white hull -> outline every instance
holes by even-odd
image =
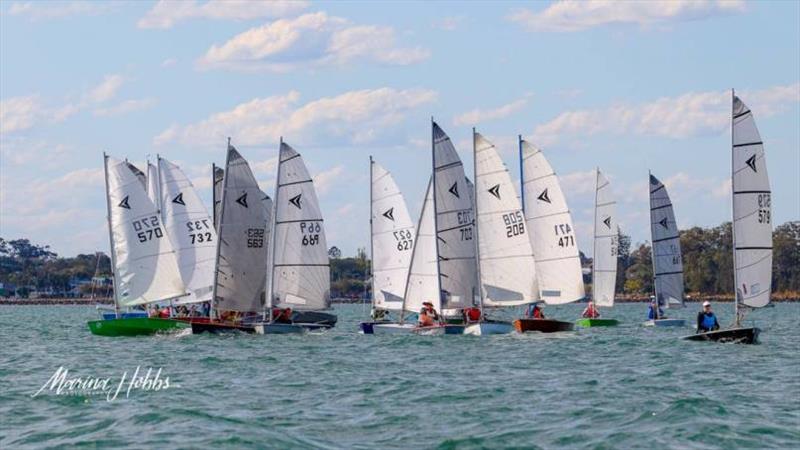
[[[686,326],[685,319],[659,319],[657,320],[649,320],[643,323],[643,326],[650,327],[682,327]]]
[[[386,323],[384,324],[375,324],[372,326],[373,334],[377,335],[384,334],[382,335],[395,334],[411,334],[414,329],[416,325],[412,323],[406,323],[402,324],[396,323]]]
[[[513,331],[513,327],[510,323],[496,322],[482,322],[480,323],[473,324],[465,326],[463,334],[467,335],[482,336],[486,335],[507,334],[511,333]]]

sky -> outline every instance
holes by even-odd
[[[636,242],[649,241],[648,170],[665,182],[672,197],[679,227],[714,226],[730,219],[730,88],[752,109],[764,142],[771,182],[774,224],[800,219],[800,2],[684,1],[613,2],[604,0],[545,2],[323,2],[186,0],[149,2],[39,1],[0,1],[0,238],[29,238],[65,256],[108,250],[102,152],[140,164],[159,155],[181,165],[209,206],[212,162],[224,164],[227,136],[250,163],[264,192],[273,192],[280,135],[302,154],[316,182],[329,243],[349,255],[369,243],[369,155],[391,172],[405,196],[412,216],[418,216],[431,167],[430,117],[452,137],[470,175],[472,170],[471,130],[473,126],[496,145],[516,181],[518,177],[517,134],[543,149],[559,177],[573,215],[579,248],[591,256],[591,222],[596,166],[609,177],[617,200],[620,228]]]

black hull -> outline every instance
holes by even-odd
[[[293,323],[304,326],[308,324],[308,328],[334,328],[339,318],[336,315],[328,313],[316,311],[294,311],[291,318]]]
[[[192,334],[198,334],[207,332],[210,333],[219,334],[234,333],[238,332],[243,333],[255,333],[256,331],[254,326],[248,325],[238,325],[229,323],[211,322],[205,321],[207,322],[191,322]]]
[[[548,333],[572,331],[574,330],[574,323],[561,321],[550,319],[534,319],[524,318],[515,320],[513,323],[514,328],[520,333],[538,331],[536,332]]]
[[[761,329],[753,327],[754,328],[741,328],[723,329],[714,331],[706,332],[684,337],[683,340],[698,341],[709,341],[725,343],[754,344],[758,343],[758,336]]]

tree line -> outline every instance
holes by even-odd
[[[52,292],[56,295],[72,290],[86,295],[97,287],[85,282],[95,277],[105,278],[111,276],[110,259],[103,253],[78,255],[73,257],[60,257],[47,246],[33,244],[28,239],[6,240],[0,238],[0,281],[3,285],[0,295],[9,296],[15,294],[25,297],[31,291]],[[680,232],[686,293],[691,295],[710,296],[724,296],[733,294],[733,277],[731,223],[727,222],[712,228],[694,227]],[[773,233],[773,291],[776,295],[791,298],[800,298],[800,221],[791,221],[776,227]],[[653,274],[651,258],[651,247],[648,242],[632,245],[629,235],[620,234],[616,293],[634,296],[648,296],[653,292]],[[329,254],[331,269],[331,296],[335,298],[370,298],[370,260],[365,248],[359,248],[355,256],[345,258],[337,247],[330,247]],[[590,268],[593,261],[581,254],[582,266]],[[591,288],[591,273],[584,276],[588,292]],[[108,288],[103,288],[104,295]]]

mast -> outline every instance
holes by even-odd
[[[280,135],[279,142],[279,152],[274,195],[275,197],[273,203],[271,223],[272,228],[270,233],[269,246],[268,250],[270,254],[268,261],[268,280],[267,297],[265,303],[265,310],[269,311],[268,322],[272,324],[273,320],[272,308],[273,302],[274,276],[274,270],[275,254],[274,247],[277,223],[277,213],[279,206],[280,178],[281,170],[281,154],[283,143],[283,139]]]
[[[164,211],[162,206],[162,202],[161,181],[161,173],[160,154],[157,154],[156,167],[156,175],[157,179],[156,186],[156,197],[157,201],[156,206],[159,212],[159,216],[163,224],[164,221]]]
[[[369,222],[370,230],[370,264],[368,272],[370,276],[371,296],[372,312],[374,316],[375,309],[375,283],[373,270],[374,258],[374,245],[373,222],[373,193],[374,187],[373,182],[374,162],[371,154],[369,157],[370,169],[370,208],[369,212],[370,216]]]
[[[104,161],[104,171],[106,192],[107,204],[107,221],[109,234],[112,282],[113,286],[115,314],[118,319],[119,317],[119,310],[117,282],[116,259],[116,253],[113,240],[113,233],[111,219],[111,204],[108,177],[108,156],[104,151],[103,155]]]
[[[521,134],[518,137],[518,145],[519,165],[520,181],[521,199],[520,197],[522,209],[524,215],[525,209],[525,205],[524,172],[524,168],[523,151],[522,146],[523,140]]]
[[[436,123],[431,115],[431,132],[432,154],[432,180],[433,210],[435,247],[437,271],[437,295],[439,296],[440,316],[440,320],[441,322],[444,312],[444,305],[442,301],[441,275],[439,251],[438,212],[436,199],[437,197],[437,193],[435,153],[435,138],[434,127]]]
[[[735,93],[732,87],[731,92],[731,150],[730,154],[731,160],[731,221],[732,246],[733,258],[732,258],[734,277],[734,284],[733,289],[735,301],[734,306],[735,317],[734,326],[738,327],[740,323],[739,301],[738,286],[736,264],[736,240],[735,225],[736,221],[735,214],[735,197],[736,187],[734,184],[734,176],[735,172],[734,159],[734,119],[733,115],[735,100]]]
[[[215,163],[212,163],[212,204],[212,222],[214,222],[215,230],[219,225],[215,223],[217,215],[216,212],[217,207],[216,190],[216,167]]]
[[[595,201],[594,202],[593,227],[593,256],[592,279],[592,303],[593,309],[596,309],[596,277],[597,249],[596,245],[597,241],[597,232],[596,228],[597,224],[597,209],[599,178],[599,167],[596,167]]]
[[[210,319],[214,317],[216,311],[214,306],[216,300],[219,275],[219,268],[221,241],[220,237],[221,235],[222,219],[225,211],[224,202],[226,188],[225,188],[230,159],[231,138],[227,137],[226,160],[225,167],[226,171],[226,175],[222,182],[223,183],[222,194],[222,201],[220,204],[220,218],[217,231],[218,235],[216,247],[214,274],[214,284],[212,290],[212,297],[210,305],[209,316]]]
[[[654,320],[659,320],[659,303],[657,285],[657,279],[655,257],[655,247],[653,231],[653,205],[652,194],[649,189],[652,189],[650,181],[652,175],[650,170],[648,170],[648,183],[647,183],[649,195],[650,211],[651,244],[651,263],[653,274],[653,290],[656,304],[656,308],[654,310]]]
[[[483,294],[481,272],[479,233],[479,227],[477,218],[478,214],[477,189],[478,182],[477,175],[477,160],[476,137],[475,126],[472,130],[473,140],[473,176],[474,184],[473,184],[475,203],[473,213],[474,242],[475,246],[478,285],[479,309],[481,313],[481,317],[483,317]],[[473,302],[474,300],[474,291],[473,293]]]

